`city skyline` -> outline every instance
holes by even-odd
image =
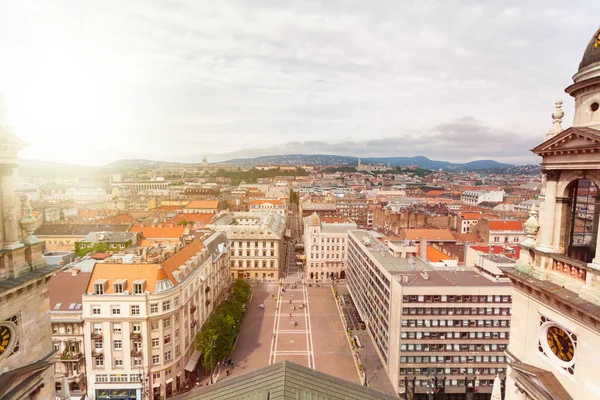
[[[0,21],[0,41],[5,61],[0,67],[0,87],[15,134],[31,145],[21,153],[26,158],[99,166],[126,157],[188,162],[206,156],[213,161],[270,154],[321,153],[364,157],[417,155],[454,162],[488,159],[515,164],[532,164],[540,161],[527,150],[538,143],[550,126],[554,100],[564,100],[564,126],[571,126],[572,99],[563,92],[579,62],[590,32],[596,29],[600,5],[582,1],[577,8],[559,2],[505,3],[501,6],[421,2],[393,5],[388,2],[339,4],[308,2],[250,7],[236,0],[199,5],[192,2],[123,4],[57,1],[20,4],[6,2]],[[76,150],[64,150],[75,143]]]

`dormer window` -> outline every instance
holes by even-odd
[[[94,284],[94,294],[99,295],[104,294],[106,290],[107,286],[107,280],[105,279],[98,279]]]
[[[126,288],[126,280],[124,279],[119,279],[113,282],[113,293],[118,294],[123,294]]]
[[[145,289],[145,280],[137,280],[133,282],[133,293],[136,294],[143,294]]]

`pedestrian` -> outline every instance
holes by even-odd
[[[230,372],[228,368],[226,371],[226,376],[230,376],[229,375]]]
[[[289,304],[292,304],[292,299],[290,299]]]
[[[290,317],[292,317],[292,313],[290,313]]]

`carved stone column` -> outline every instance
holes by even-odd
[[[561,254],[565,254],[565,247],[566,239],[568,236],[567,228],[569,225],[569,211],[571,208],[573,199],[568,197],[556,197],[555,222],[559,226],[555,226],[552,245],[556,252]]]
[[[542,171],[546,178],[546,192],[543,206],[540,213],[540,229],[538,237],[538,243],[537,250],[550,253],[557,251],[553,246],[553,242],[555,227],[555,221],[556,201],[558,181],[560,175],[560,171],[552,170],[544,170]]]
[[[17,206],[15,201],[14,184],[14,176],[17,165],[13,164],[2,164],[0,167],[0,184],[2,192],[2,217],[4,229],[4,239],[3,248],[8,250],[22,247],[22,243],[19,242],[19,226],[17,220]]]

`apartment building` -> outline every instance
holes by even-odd
[[[306,276],[310,279],[346,279],[347,247],[347,238],[349,230],[357,230],[357,224],[343,217],[320,217],[316,212],[309,217],[303,218],[304,232],[304,245],[306,256]]]
[[[402,397],[412,399],[427,399],[428,384],[445,393],[447,399],[463,399],[466,393],[472,393],[474,399],[489,399],[495,375],[506,372],[506,359],[504,354],[509,338],[511,306],[510,284],[494,282],[471,270],[435,271],[420,258],[396,256],[372,234],[366,231],[350,231],[348,241],[348,289],[374,343],[385,370],[393,386]]]
[[[484,202],[498,203],[502,202],[506,194],[504,190],[494,191],[489,191],[467,190],[462,193],[461,198],[461,202],[467,205],[476,206]]]
[[[84,272],[78,268],[74,268],[67,271],[62,271],[55,274],[50,281],[49,286],[50,308],[50,316],[52,327],[52,337],[53,347],[56,352],[54,359],[54,375],[55,387],[58,392],[66,382],[72,395],[83,395],[86,389],[86,373],[84,343],[84,325],[82,315],[82,295],[86,292],[92,273]]]
[[[231,242],[230,257],[230,270],[232,278],[245,278],[269,280],[278,280],[280,268],[282,264],[283,248],[283,241],[285,226],[285,219],[279,214],[268,212],[235,212],[224,214],[206,227],[224,233]]]
[[[526,234],[522,222],[518,220],[492,220],[482,219],[479,224],[475,227],[475,231],[480,235],[483,241],[492,244],[498,244],[503,243],[512,245],[520,243],[526,239]]]
[[[221,300],[231,281],[228,269],[229,243],[223,234],[213,233],[214,237],[205,238],[206,245],[200,240],[195,240],[171,256],[158,263],[138,264],[124,264],[107,262],[95,265],[86,293],[82,296],[86,361],[86,369],[88,376],[88,392],[97,400],[114,399],[116,395],[139,399],[158,399],[172,396],[183,387],[187,373],[196,367],[187,365],[194,352],[194,337],[212,311],[217,301]]]
[[[287,205],[284,199],[258,199],[252,201],[248,204],[248,208],[249,212],[274,212],[284,217],[286,216]]]
[[[336,199],[336,208],[338,213],[343,216],[348,218],[356,223],[361,228],[367,228],[370,219],[372,227],[373,211],[370,211],[368,201],[366,197],[354,197],[344,196]]]
[[[183,208],[183,213],[195,213],[216,214],[219,210],[219,200],[193,200]]]

